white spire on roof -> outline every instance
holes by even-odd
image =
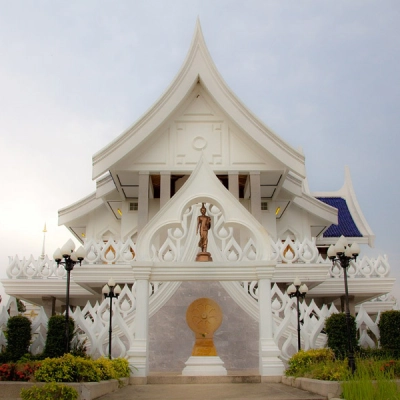
[[[43,240],[42,249],[42,253],[40,257],[43,260],[45,257],[45,236],[47,232],[46,226],[46,222],[44,225],[44,228],[42,232],[43,232]]]

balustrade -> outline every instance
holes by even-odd
[[[310,264],[330,264],[329,278],[342,278],[343,270],[337,265],[332,266],[330,260],[322,257],[318,250],[314,240],[304,239],[303,241],[287,239],[283,241],[279,239],[276,241],[270,240],[271,246],[271,259],[279,265],[294,264],[300,266]],[[106,264],[111,265],[128,265],[136,260],[136,245],[130,239],[124,242],[116,241],[112,239],[105,242],[90,240],[85,243],[84,247],[86,255],[82,265]],[[59,267],[55,261],[46,255],[43,259],[39,257],[35,260],[32,254],[28,259],[24,258],[20,260],[18,256],[9,257],[9,264],[7,268],[7,276],[11,279],[21,278],[26,279],[50,278],[55,279],[63,279],[66,273],[64,267]],[[255,244],[251,238],[241,247],[235,239],[232,232],[222,225],[215,228],[219,230],[220,260],[230,262],[242,262],[248,260],[255,260],[257,256]],[[348,271],[349,278],[385,278],[389,276],[390,266],[386,256],[379,256],[375,259],[365,256],[358,258],[356,262],[351,261]],[[169,262],[177,261],[181,258],[178,254],[184,251],[185,247],[181,241],[186,231],[177,228],[168,230],[168,236],[164,243],[157,248],[153,245],[153,261],[160,262],[164,261]]]

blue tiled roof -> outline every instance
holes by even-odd
[[[338,197],[317,197],[317,199],[329,205],[338,209],[338,225],[332,225],[324,232],[323,237],[339,237],[342,235],[346,237],[363,237],[356,225],[349,210],[345,199]]]

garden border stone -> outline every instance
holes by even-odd
[[[337,381],[326,381],[307,378],[282,376],[282,382],[283,384],[307,391],[325,396],[329,399],[332,400],[336,398],[340,398],[341,392],[342,394],[341,382]]]

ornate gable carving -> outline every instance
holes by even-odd
[[[270,260],[270,244],[269,235],[257,220],[253,217],[221,183],[203,157],[201,157],[193,173],[183,186],[166,204],[143,229],[138,236],[137,245],[137,261],[170,262],[193,262],[198,251],[196,231],[196,221],[201,203],[207,203],[207,208],[212,221],[212,229],[209,238],[210,249],[214,260],[220,262]]]

